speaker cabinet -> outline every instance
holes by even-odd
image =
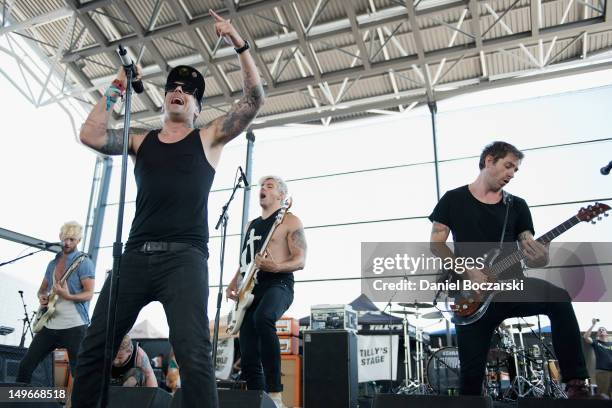
[[[276,408],[274,402],[262,391],[223,390],[219,390],[218,392],[220,408]],[[174,396],[172,403],[171,408],[182,408],[182,389],[178,389]]]
[[[0,382],[15,382],[18,373],[19,365],[26,353],[28,349],[14,346],[0,345]],[[53,370],[53,353],[50,353],[38,366],[33,373],[31,381],[32,386],[54,387]]]
[[[302,372],[301,357],[296,355],[281,355],[281,380],[283,387],[282,399],[284,404],[289,408],[302,407]]]
[[[407,395],[385,394],[377,394],[374,399],[373,408],[395,408],[416,407],[439,408],[490,408],[493,406],[490,397],[478,396],[446,396],[424,395]]]
[[[355,333],[343,330],[304,331],[304,408],[356,408],[358,391],[357,338]]]
[[[169,408],[172,403],[172,395],[165,391],[159,388],[143,387],[126,387],[110,386],[108,406],[114,408]]]

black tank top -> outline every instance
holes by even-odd
[[[174,143],[164,143],[159,140],[160,130],[153,130],[146,135],[137,153],[134,172],[138,191],[136,201],[136,210],[129,237],[126,246],[126,250],[132,249],[148,241],[158,241],[188,243],[200,248],[207,254],[208,233],[207,206],[209,193],[214,179],[215,171],[206,158],[199,134],[199,129],[195,129],[183,139]]]
[[[138,350],[139,344],[138,342],[132,343],[133,349],[132,354],[128,360],[123,365],[118,367],[112,364],[111,374],[111,378],[117,379],[121,379],[129,370],[135,367],[135,363]]]
[[[260,251],[265,240],[266,240],[280,210],[280,208],[264,220],[261,216],[251,222],[246,232],[245,238],[242,244],[240,264],[241,274],[247,273],[247,267],[256,254]],[[260,270],[257,275],[257,280],[262,283],[268,281],[281,279],[289,282],[293,284],[294,278],[293,273],[274,273]]]

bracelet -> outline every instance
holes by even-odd
[[[239,48],[234,48],[236,53],[239,54],[240,54],[249,49],[250,49],[250,45],[248,41],[249,40],[245,40],[243,46]]]

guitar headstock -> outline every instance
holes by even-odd
[[[595,203],[594,205],[590,205],[585,208],[581,208],[576,216],[580,219],[580,221],[586,222],[590,222],[594,224],[597,222],[594,220],[597,216],[597,220],[601,220],[602,213],[606,217],[608,216],[607,212],[612,208],[606,204],[600,203]]]
[[[288,212],[292,205],[292,201],[293,201],[291,197],[286,197],[283,201],[281,205],[281,209],[278,214],[277,214],[275,223],[278,224],[276,225],[281,224],[287,212]]]

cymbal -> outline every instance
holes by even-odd
[[[399,310],[391,310],[390,313],[404,314],[409,315],[413,315],[417,313],[413,311]]]
[[[416,302],[412,302],[410,303],[398,303],[399,306],[413,308],[432,308],[434,307],[433,304],[427,303]]]
[[[433,311],[435,312],[430,312],[422,315],[421,317],[427,319],[438,319],[443,317],[442,313],[439,311]]]

